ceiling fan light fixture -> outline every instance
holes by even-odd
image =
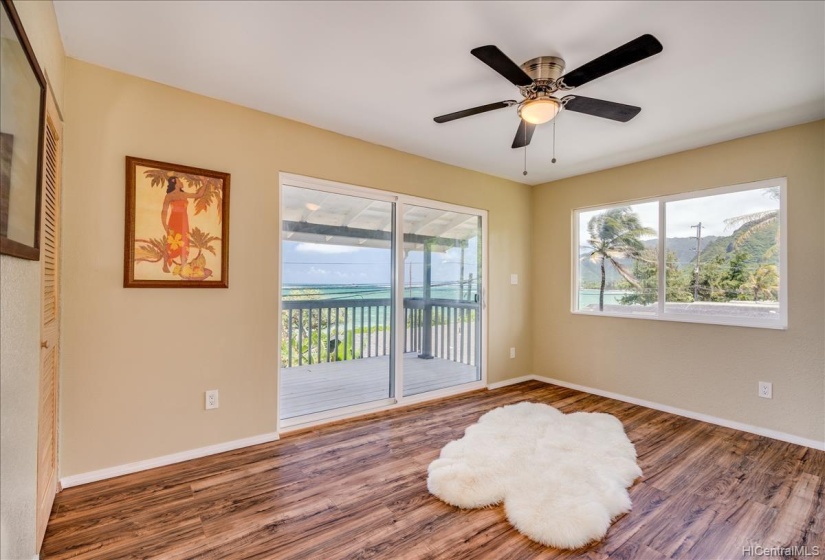
[[[551,121],[560,112],[561,104],[557,99],[550,97],[541,97],[534,99],[528,99],[521,104],[518,111],[519,116],[525,121],[532,124],[542,124]]]

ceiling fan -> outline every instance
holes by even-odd
[[[434,118],[435,123],[444,123],[469,116],[516,105],[521,121],[511,148],[519,148],[529,145],[536,126],[550,121],[563,109],[623,122],[629,121],[641,111],[639,107],[576,95],[569,95],[559,98],[552,95],[557,92],[569,91],[593,80],[659,53],[663,50],[661,43],[650,34],[645,34],[603,55],[564,75],[565,60],[552,56],[543,56],[532,59],[518,66],[493,44],[472,49],[471,53],[519,88],[521,95],[525,98],[521,101],[507,100],[442,115]]]

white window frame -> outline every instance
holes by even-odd
[[[788,326],[787,202],[787,177],[780,177],[771,179],[693,191],[672,195],[630,200],[602,205],[596,205],[574,209],[572,213],[571,229],[572,237],[571,296],[571,313],[578,315],[695,323],[785,330]],[[665,313],[665,301],[666,289],[665,278],[666,268],[663,264],[665,260],[667,223],[666,204],[671,202],[751,190],[756,190],[776,186],[780,188],[779,209],[780,264],[779,277],[779,312],[777,318],[770,319]],[[579,219],[581,213],[597,210],[608,210],[614,208],[647,203],[658,203],[658,295],[656,305],[650,305],[650,311],[641,313],[595,312],[578,309],[579,275],[580,271],[579,262],[581,241],[579,237]]]

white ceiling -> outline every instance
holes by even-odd
[[[57,1],[54,5],[68,56],[440,161],[518,181],[534,184],[615,166],[825,117],[825,2],[396,2],[191,2]],[[625,124],[566,111],[557,118],[556,164],[551,164],[552,124],[539,125],[527,154],[529,176],[522,176],[523,151],[510,148],[518,123],[515,106],[441,125],[433,123],[434,116],[500,100],[521,99],[517,88],[472,56],[471,48],[494,43],[518,64],[542,54],[564,57],[568,71],[646,32],[655,35],[665,47],[660,54],[576,89],[579,94],[643,107],[639,116]]]

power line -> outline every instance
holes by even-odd
[[[392,263],[386,262],[315,262],[293,261],[282,261],[282,264],[297,265],[375,265],[388,266]],[[438,265],[447,264],[460,264],[460,261],[450,261],[446,260],[436,264]],[[412,262],[405,262],[404,265],[423,265],[423,261],[414,261]],[[475,265],[476,261],[466,261],[464,265]]]

